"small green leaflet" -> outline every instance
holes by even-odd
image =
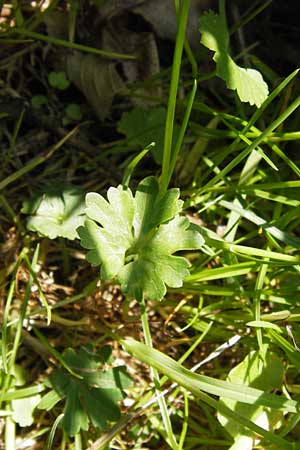
[[[154,142],[155,144],[151,152],[157,164],[162,164],[166,115],[166,108],[161,107],[145,109],[140,107],[136,107],[129,112],[125,112],[118,124],[118,130],[126,135],[130,145],[133,146],[137,146],[143,149],[147,147],[150,143]],[[175,144],[179,135],[180,127],[175,124],[173,142]]]
[[[268,87],[260,73],[256,70],[243,68],[237,65],[231,57],[228,51],[229,43],[229,34],[227,28],[225,18],[210,11],[200,16],[200,21],[201,43],[206,47],[215,53],[213,58],[216,64],[217,75],[225,81],[228,89],[236,90],[241,101],[248,102],[252,105],[255,104],[258,108],[268,96]]]
[[[115,279],[119,281],[123,292],[130,297],[140,300],[144,297],[158,301],[162,299],[166,292],[166,285],[176,288],[182,286],[183,279],[189,274],[189,262],[181,256],[172,256],[176,251],[199,249],[204,244],[204,239],[185,217],[179,216],[183,203],[179,198],[179,189],[174,188],[167,191],[163,196],[160,192],[158,181],[153,177],[148,177],[141,181],[134,196],[129,188],[125,190],[121,185],[117,188],[111,187],[107,193],[108,202],[100,195],[96,193],[89,193],[86,197],[86,214],[88,218],[83,226],[77,230],[83,247],[89,249],[87,260],[94,266],[101,265],[101,279]]]
[[[76,378],[66,371],[62,369],[55,370],[50,376],[49,379],[54,390],[47,393],[38,405],[39,409],[47,409],[52,408],[59,400],[65,400],[64,411],[64,416],[60,423],[60,425],[69,436],[74,436],[81,430],[87,430],[91,421],[93,426],[105,430],[108,421],[117,421],[120,417],[120,413],[118,402],[123,399],[123,390],[132,386],[132,380],[126,372],[125,368],[121,366],[105,370],[101,370],[101,366],[105,361],[106,365],[110,360],[105,355],[107,347],[104,347],[104,351],[94,352],[91,345],[84,346],[77,352],[71,348],[66,349],[63,356],[66,361],[76,373],[80,375],[82,379]]]
[[[85,217],[84,208],[85,210],[84,196],[83,192],[75,186],[70,187],[60,187],[47,189],[44,193],[38,195],[23,203],[22,213],[31,214],[27,221],[27,228],[51,239],[62,237],[72,240],[78,237],[76,229],[84,223]]]
[[[55,72],[53,71],[48,74],[48,81],[51,87],[61,90],[65,90],[66,89],[70,86],[70,82],[67,78],[65,72],[61,71],[59,72]]]

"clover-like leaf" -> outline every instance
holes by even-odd
[[[229,41],[229,34],[227,28],[225,19],[209,10],[209,12],[201,16],[200,21],[201,43],[215,53],[213,58],[216,63],[217,75],[225,81],[228,89],[236,90],[241,101],[248,102],[252,105],[255,104],[258,108],[268,96],[268,87],[259,71],[252,69],[243,68],[237,65],[231,57],[228,51]]]
[[[86,214],[88,218],[83,227],[78,228],[78,233],[81,239],[81,245],[89,250],[87,260],[94,266],[101,265],[101,278],[106,279],[116,278],[120,282],[123,292],[130,297],[140,300],[144,297],[160,301],[166,293],[166,285],[170,287],[181,287],[183,280],[189,273],[189,263],[184,257],[172,255],[177,251],[198,249],[202,246],[204,241],[199,232],[191,228],[188,220],[184,217],[179,216],[183,202],[179,199],[180,191],[175,188],[168,190],[165,194],[161,194],[157,180],[153,177],[148,177],[141,181],[134,197],[130,189],[125,190],[122,186],[111,188],[107,192],[108,202],[100,194],[90,193],[86,195]]]
[[[78,237],[76,229],[84,223],[85,217],[84,208],[85,210],[84,195],[80,189],[73,187],[58,188],[50,188],[45,192],[36,196],[23,204],[22,212],[30,215],[27,221],[27,226],[29,230],[37,232],[43,236],[53,239],[59,237],[67,238],[72,240]]]
[[[49,404],[52,406],[57,403],[58,399],[65,401],[64,412],[64,416],[60,423],[60,425],[69,436],[74,436],[81,430],[87,430],[91,421],[93,426],[105,430],[108,421],[117,421],[120,417],[120,413],[118,402],[123,399],[123,389],[129,388],[133,383],[123,366],[116,367],[105,370],[100,369],[103,362],[103,354],[93,352],[91,346],[86,346],[81,348],[78,352],[71,348],[66,349],[63,355],[65,361],[81,378],[77,378],[61,368],[51,374],[49,379],[54,390],[47,393],[39,404],[39,409],[49,409]]]
[[[65,72],[61,71],[59,72],[55,72],[53,71],[49,73],[48,78],[49,85],[55,88],[60,90],[64,90],[68,88],[70,86],[70,82],[67,78]]]

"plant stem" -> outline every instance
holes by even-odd
[[[82,445],[81,434],[79,433],[78,432],[75,436],[74,442],[75,446],[75,450],[82,450]]]
[[[175,436],[173,432],[171,423],[167,408],[166,402],[164,396],[158,395],[157,399],[161,414],[164,426],[165,431],[170,445],[173,450],[178,450],[178,445]],[[146,345],[150,347],[153,347],[151,335],[146,308],[144,297],[141,303],[141,319],[144,336],[144,340]],[[156,390],[157,394],[160,394],[159,390],[160,388],[160,380],[158,372],[154,367],[150,367],[151,374]]]
[[[36,40],[40,40],[49,43],[63,47],[69,48],[71,49],[93,54],[100,55],[103,57],[114,59],[130,60],[134,60],[137,58],[133,55],[127,54],[123,54],[119,53],[106,51],[91,47],[80,44],[74,43],[48,35],[47,36],[36,32],[31,31],[25,28],[17,28],[13,31],[19,34]]]
[[[188,395],[186,390],[183,391],[184,403],[184,413],[182,430],[179,443],[179,450],[184,450],[184,443],[186,436],[188,428],[189,407],[189,400]]]
[[[11,416],[7,416],[5,420],[5,450],[13,450],[15,449],[16,427],[15,423],[12,418]],[[11,408],[9,404],[8,404],[6,408],[6,410],[10,412]]]
[[[177,95],[181,63],[183,49],[185,38],[185,34],[187,22],[190,0],[183,0],[182,7],[180,13],[178,29],[176,40],[172,70],[170,87],[165,131],[164,142],[163,162],[162,167],[162,174],[161,187],[162,193],[166,192],[171,175],[170,171],[170,167],[172,144],[173,133],[175,112]]]
[[[20,311],[17,325],[9,359],[7,357],[7,324],[9,312],[13,297],[15,285],[15,279],[11,282],[7,299],[7,304],[4,311],[3,324],[2,329],[4,338],[4,342],[2,344],[2,353],[4,370],[4,374],[0,398],[0,407],[3,400],[3,395],[9,390],[13,377],[13,371],[17,355],[21,340],[22,331],[28,303],[30,296],[33,279],[32,275],[30,274],[26,287],[23,300]],[[37,262],[39,251],[39,246],[38,244],[34,253],[31,265],[33,272]],[[15,270],[15,276],[21,263],[25,256],[24,249],[19,258]]]
[[[181,148],[186,130],[188,125],[189,120],[192,109],[193,103],[195,96],[197,88],[197,81],[198,80],[194,79],[193,87],[189,98],[187,103],[187,107],[183,121],[177,141],[175,148],[170,160],[170,166],[168,177],[168,184],[170,180],[170,179],[175,168],[177,158]]]
[[[65,414],[60,414],[55,420],[50,431],[47,441],[46,446],[46,450],[51,450],[56,431],[60,421],[61,421],[64,415]]]

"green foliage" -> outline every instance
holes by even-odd
[[[177,250],[198,249],[203,245],[203,237],[191,227],[189,221],[184,217],[178,216],[182,208],[182,202],[179,198],[179,189],[171,189],[162,195],[159,189],[159,184],[154,177],[149,177],[141,181],[134,197],[130,189],[125,190],[122,186],[115,188],[111,187],[107,192],[108,202],[100,195],[95,193],[86,194],[86,214],[88,218],[84,226],[78,229],[78,233],[81,239],[81,245],[89,250],[87,260],[94,266],[101,265],[101,278],[106,279],[116,278],[121,284],[121,288],[128,296],[141,300],[144,296],[150,299],[161,300],[166,292],[166,285],[173,287],[182,287],[182,281],[189,273],[189,262],[181,256],[172,256]]]
[[[245,359],[230,371],[227,378],[228,382],[256,388],[268,393],[274,389],[279,390],[282,388],[284,369],[282,362],[275,354],[268,352],[268,346],[264,346],[264,351],[253,351],[248,354]],[[231,399],[221,397],[220,401],[229,408],[253,421],[258,425],[268,430],[274,429],[283,416],[282,412],[280,411],[257,405],[246,405]],[[234,448],[243,448],[243,450],[251,450],[257,444],[257,440],[254,435],[245,429],[241,428],[240,424],[219,414],[218,419],[235,440]]]
[[[258,412],[260,407],[265,411],[274,411],[272,418],[274,424],[283,416],[283,411],[299,414],[300,403],[268,392],[273,389],[281,387],[283,376],[283,366],[278,357],[271,355],[266,357],[266,363],[262,362],[263,354],[256,351],[255,358],[251,353],[248,361],[237,369],[236,376],[229,381],[225,381],[212,377],[196,374],[185,368],[177,362],[163,353],[130,338],[122,340],[123,348],[143,362],[158,370],[172,380],[191,392],[203,402],[214,408],[231,423],[235,430],[251,430],[252,434],[261,436],[281,448],[292,450],[293,446],[278,434],[276,435],[265,427],[265,423],[256,424],[252,417],[253,411]],[[217,401],[207,393],[212,394],[226,400],[224,401]],[[253,382],[254,387],[246,385],[249,381]],[[248,448],[236,446],[235,450],[242,448]],[[235,407],[241,403],[246,405]]]
[[[151,108],[148,110],[140,107],[136,107],[129,112],[125,112],[118,124],[118,130],[126,135],[130,145],[139,147],[143,149],[147,147],[150,143],[154,142],[155,144],[151,152],[157,164],[162,164],[163,156],[164,139],[166,116],[166,110],[162,107]],[[178,137],[180,128],[175,124],[173,138],[173,143],[175,144]]]
[[[111,362],[111,351],[107,351],[108,347],[105,347],[98,352],[94,352],[92,346],[82,346],[78,352],[71,348],[68,348],[64,351],[63,356],[66,362],[76,373],[78,377],[73,376],[64,369],[59,369],[54,371],[49,378],[53,390],[46,394],[39,405],[39,409],[52,409],[55,403],[61,400],[65,401],[64,412],[64,416],[60,423],[60,425],[69,436],[74,436],[81,430],[87,430],[90,424],[103,430],[105,429],[108,421],[117,421],[120,417],[120,413],[118,402],[123,399],[123,390],[132,386],[132,382],[124,367],[120,366],[103,370],[102,365]]]
[[[67,78],[65,72],[59,71],[61,72],[55,72],[53,71],[49,73],[48,78],[49,85],[54,88],[61,90],[65,90],[70,86],[70,82]]]
[[[48,104],[48,98],[46,96],[42,95],[36,95],[32,97],[31,102],[32,106],[37,109],[38,109],[47,104]]]
[[[66,20],[64,2],[52,2],[42,13],[38,7],[28,11],[24,2],[14,2],[9,19],[3,22],[2,42],[6,42],[1,79],[1,135],[3,143],[2,179],[0,183],[1,245],[0,287],[5,307],[2,322],[1,421],[4,425],[3,446],[8,449],[24,446],[27,439],[35,438],[38,448],[146,448],[250,450],[254,448],[294,450],[298,447],[300,343],[299,326],[299,255],[300,167],[296,141],[300,139],[292,114],[300,105],[296,71],[278,84],[280,74],[249,54],[244,58],[277,86],[270,95],[259,72],[236,65],[240,61],[230,55],[230,35],[223,12],[226,7],[231,17],[240,16],[239,23],[232,23],[232,31],[243,26],[271,2],[255,2],[245,9],[242,2],[219,1],[220,14],[205,13],[200,18],[202,50],[216,62],[216,73],[232,90],[222,99],[222,82],[217,87],[199,73],[205,61],[195,53],[192,20],[185,31],[186,17],[197,17],[191,0],[177,1],[172,34],[177,34],[172,66],[143,82],[131,83],[128,64],[120,66],[118,55],[72,42],[81,38],[76,27],[92,12],[70,1],[70,23]],[[142,302],[128,317],[126,308],[136,303],[119,303],[118,291],[104,282],[99,293],[97,278],[72,245],[45,244],[34,252],[33,241],[24,235],[24,219],[15,208],[15,198],[23,200],[29,190],[52,177],[53,188],[24,203],[23,211],[29,214],[28,227],[46,237],[80,238],[92,264],[101,268],[101,278],[117,280],[126,294]],[[125,359],[140,381],[132,392],[137,404],[121,419],[118,403],[124,388],[132,385],[123,368],[114,365],[105,349],[96,354],[92,348],[68,348],[62,356],[51,344],[56,343],[63,349],[95,340],[102,343],[113,338],[116,351],[120,343],[134,357]],[[141,11],[150,4],[115,7],[107,0],[97,1],[103,26],[121,20],[121,33],[113,44],[119,47],[127,17],[137,15],[152,23]],[[92,193],[86,196],[87,215],[82,192],[56,188],[56,180],[69,173],[91,190],[113,184],[124,168],[123,186],[109,189],[107,197]],[[119,51],[132,53],[132,66],[148,75],[150,58],[136,54],[131,32]],[[115,124],[120,112],[145,94],[149,86],[157,101],[169,107],[135,107]],[[160,178],[148,177],[132,190],[128,189],[134,170],[135,187],[151,170],[146,157],[141,167],[136,165],[150,149],[157,164],[162,164]],[[200,226],[197,230],[183,215],[178,189],[167,190],[170,181],[182,186],[186,208]],[[172,337],[151,341],[151,330],[160,331],[158,322],[168,316]],[[69,139],[80,128],[72,126],[82,119],[80,107],[70,102],[78,101],[89,115],[72,144]],[[135,326],[139,337],[141,327],[146,346],[127,337]],[[32,370],[29,387],[15,361]],[[31,86],[39,86],[37,93],[55,92],[53,99],[30,95]],[[29,38],[40,43],[19,54],[20,44]],[[50,378],[45,361],[51,354],[57,365]],[[37,113],[29,122],[25,99],[29,98]],[[100,40],[106,49],[112,38],[103,27]],[[28,57],[36,63],[27,85],[23,74],[28,75]],[[168,286],[174,287],[163,304],[142,300],[162,299]],[[251,108],[241,106],[237,97],[259,107],[251,116]],[[49,51],[49,45],[69,47],[67,53]],[[179,251],[200,249],[186,260]],[[67,142],[77,153],[56,150]],[[125,136],[122,146],[114,146],[120,131]],[[263,29],[257,30],[261,44],[267,46]],[[145,50],[156,53],[154,37]],[[289,54],[296,53],[286,32]],[[151,367],[152,380],[144,372],[144,364]],[[68,125],[68,130],[52,130],[55,126]],[[95,314],[90,328],[86,315]],[[73,92],[64,92],[71,80]],[[163,388],[156,397],[152,387]],[[277,67],[284,67],[283,52]],[[48,73],[56,66],[65,71]],[[51,148],[45,152],[44,136]],[[162,35],[154,19],[156,35]],[[56,432],[60,420],[64,432]],[[186,130],[188,134],[178,160]],[[148,8],[157,19],[157,10]],[[37,155],[31,143],[38,144]],[[141,311],[140,324],[135,311]],[[271,8],[265,16],[274,16]],[[10,45],[19,34],[19,42]],[[43,399],[35,406],[42,391]],[[93,36],[83,36],[94,43]],[[265,21],[260,14],[259,26]],[[157,401],[159,407],[148,406]],[[138,42],[144,33],[137,33]]]
[[[200,21],[201,43],[210,50],[214,52],[213,58],[216,64],[217,75],[225,81],[228,89],[236,90],[241,101],[248,102],[252,105],[259,107],[268,96],[268,89],[267,85],[264,81],[262,75],[257,70],[251,69],[246,69],[237,65],[231,57],[228,50],[229,44],[229,35],[226,24],[225,18],[210,11],[200,17]]]
[[[246,383],[242,384],[239,377],[230,382],[208,376],[196,374],[185,368],[173,359],[161,352],[131,338],[122,339],[122,344],[126,351],[127,351],[143,362],[165,374],[172,380],[184,387],[197,396],[201,397],[201,391],[221,397],[254,406],[255,407],[262,406],[284,411],[295,413],[299,413],[300,401],[286,399],[286,397],[268,393],[259,388],[259,386],[264,386],[260,378],[257,383],[250,387]],[[277,356],[273,357],[267,363],[268,370],[266,374],[270,374],[269,369],[275,371],[271,378],[264,381],[269,385],[268,391],[274,389],[274,383],[276,382],[275,386],[278,387],[278,379],[282,379],[282,364]],[[257,369],[253,369],[257,374]],[[250,375],[246,374],[246,378]]]
[[[79,226],[83,224],[85,219],[84,208],[84,195],[81,190],[75,187],[60,187],[54,188],[50,187],[43,194],[39,194],[30,199],[23,202],[22,212],[30,215],[27,221],[27,226],[29,230],[37,232],[41,235],[53,239],[59,237],[67,238],[72,240],[78,237],[76,230]]]
[[[74,121],[78,121],[82,119],[82,114],[81,110],[80,105],[79,105],[75,103],[70,103],[72,104],[68,104],[65,110],[66,114],[68,119],[70,119]]]

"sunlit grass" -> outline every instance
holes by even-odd
[[[9,144],[4,154],[0,182],[1,258],[0,278],[2,313],[0,415],[6,427],[2,439],[5,450],[14,450],[18,438],[46,449],[87,450],[105,449],[109,445],[124,449],[170,448],[174,450],[234,448],[234,438],[218,420],[217,412],[256,435],[258,448],[265,449],[297,449],[297,428],[300,418],[299,357],[300,339],[298,327],[300,319],[299,256],[300,164],[296,143],[300,137],[294,121],[300,101],[294,82],[298,79],[298,70],[278,81],[273,73],[269,96],[259,108],[241,107],[239,100],[217,87],[216,97],[208,94],[214,73],[202,74],[204,64],[185,42],[185,30],[189,1],[183,1],[180,9],[176,1],[179,28],[172,69],[165,70],[153,80],[163,85],[163,97],[151,98],[154,103],[168,106],[162,167],[156,165],[150,157],[152,142],[145,150],[132,147],[132,143],[118,134],[116,141],[100,143],[92,155],[72,147],[72,141],[86,124],[73,127],[61,138],[54,137],[49,148],[41,148],[37,155],[29,151],[16,156],[14,151],[23,129],[24,112],[13,124],[5,124],[6,114],[0,116]],[[61,243],[29,232],[26,227],[26,218],[20,212],[22,202],[47,182],[55,184],[58,178],[74,181],[86,191],[101,190],[115,184],[111,173],[100,165],[106,159],[123,174],[123,187],[136,184],[146,175],[156,175],[164,193],[169,185],[180,188],[186,215],[206,241],[199,251],[183,252],[190,262],[190,274],[179,288],[169,289],[166,297],[160,303],[149,299],[140,305],[123,298],[118,286],[101,282],[98,272],[85,263],[85,253],[78,242],[66,242],[62,251]],[[133,377],[135,386],[126,392],[131,407],[122,406],[123,417],[103,433],[94,427],[69,437],[60,428],[62,408],[60,404],[49,404],[48,410],[34,409],[32,423],[19,427],[14,410],[14,401],[33,398],[46,393],[49,387],[48,375],[54,369],[65,368],[71,375],[78,376],[61,355],[66,347],[76,348],[89,343],[97,348],[108,343]],[[268,353],[279,359],[284,372],[279,388],[264,389],[254,383],[230,383],[226,377],[253,351],[260,350],[262,368]],[[34,29],[42,21],[38,13],[27,23],[21,7],[14,1],[16,28],[0,39],[10,43],[24,37],[54,45],[114,58],[133,59],[134,55],[113,53],[43,35]],[[280,416],[276,426],[265,427],[253,416],[242,415],[219,401],[219,396],[250,405],[267,407]],[[180,124],[180,136],[172,152],[172,138],[175,124]],[[258,7],[241,18],[240,25],[256,17]],[[132,98],[142,100],[132,85],[128,91]],[[117,121],[109,120],[106,129],[117,127]],[[67,273],[63,271],[66,253],[69,260]]]

